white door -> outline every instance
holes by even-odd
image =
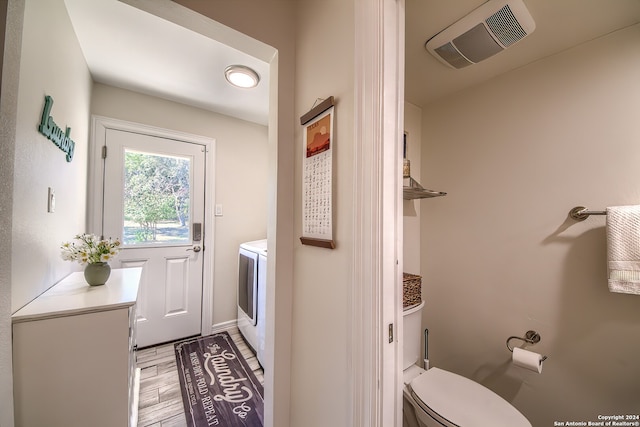
[[[137,346],[143,347],[199,334],[201,330],[205,173],[205,145],[114,129],[106,129],[106,156],[104,168],[103,236],[122,239],[122,250],[115,261],[122,267],[143,267],[143,271],[137,309]]]

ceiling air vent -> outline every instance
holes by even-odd
[[[486,59],[513,45],[533,32],[535,28],[535,23],[522,0],[490,0],[441,32],[436,35],[426,42],[425,46],[427,50],[443,63],[451,67],[459,69]]]

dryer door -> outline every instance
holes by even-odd
[[[258,254],[240,247],[239,252],[238,294],[238,306],[240,311],[244,314],[251,325],[256,325],[257,317],[257,296],[258,268]]]

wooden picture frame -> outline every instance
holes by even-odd
[[[335,243],[333,235],[333,154],[335,145],[334,128],[335,105],[333,95],[323,101],[301,117],[301,123],[304,127],[303,134],[302,208],[302,244],[334,249]]]

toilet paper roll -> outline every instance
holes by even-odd
[[[544,357],[540,354],[526,350],[517,347],[513,349],[512,362],[516,365],[530,370],[541,374],[543,362]]]

